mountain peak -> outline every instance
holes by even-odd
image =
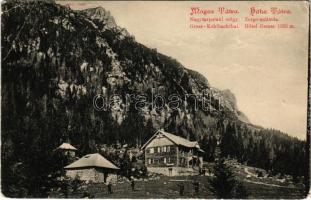
[[[108,27],[114,27],[118,26],[116,25],[114,17],[112,16],[111,15],[110,11],[106,11],[103,7],[99,6],[99,7],[85,9],[81,11],[93,20],[97,20],[102,21],[102,22],[107,24]]]

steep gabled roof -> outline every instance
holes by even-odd
[[[176,144],[179,145],[192,148],[195,147],[196,147],[197,144],[198,146],[198,142],[194,141],[195,142],[190,141],[179,136],[174,135],[170,133],[165,132],[161,130],[158,131],[160,132],[169,139]]]
[[[57,149],[68,150],[72,150],[76,151],[77,149],[75,147],[68,143],[63,143],[58,147],[57,148]]]
[[[94,167],[110,169],[120,169],[117,167],[105,158],[98,153],[94,153],[96,154],[89,154],[84,156],[78,160],[69,165],[64,167],[66,169],[72,169],[83,168]]]
[[[184,146],[190,148],[196,148],[202,152],[204,152],[205,151],[201,150],[199,145],[197,141],[190,141],[186,139],[176,135],[166,132],[162,130],[158,130],[142,147],[143,150],[158,134],[161,134],[170,140],[177,145]]]

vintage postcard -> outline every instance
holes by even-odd
[[[95,1],[7,0],[1,2],[1,194],[7,198],[68,198],[147,199],[300,199],[307,198],[310,187],[309,153],[310,149],[310,85],[308,78],[310,73],[309,56],[310,18],[308,1]]]

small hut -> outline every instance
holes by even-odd
[[[56,150],[61,152],[64,156],[75,157],[75,153],[77,150],[75,147],[68,143],[62,143],[58,148],[57,146]]]
[[[109,175],[111,181],[117,181],[117,175],[116,173],[119,168],[117,167],[105,158],[98,153],[94,153],[96,154],[89,154],[84,156],[80,159],[67,166],[63,167],[66,171],[66,175],[74,179],[78,178],[78,179],[87,181],[100,182],[106,182],[108,175]]]

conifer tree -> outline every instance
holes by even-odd
[[[218,144],[216,147],[215,156],[215,164],[213,170],[214,176],[210,181],[209,179],[210,186],[210,190],[215,194],[217,198],[246,198],[247,196],[247,192],[244,186],[241,182],[237,181],[235,176],[233,172],[230,167],[225,163],[225,159],[220,157],[221,153],[221,149]]]
[[[233,190],[235,186],[237,183],[235,179],[234,175],[230,168],[225,164],[224,159],[218,159],[215,164],[214,169],[214,176],[210,181],[209,180],[211,188],[210,186],[211,191],[215,194],[217,198],[232,198]]]

